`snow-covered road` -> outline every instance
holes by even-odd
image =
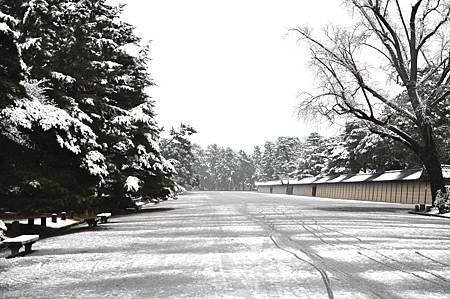
[[[235,192],[200,192],[187,194],[176,201],[165,202],[145,212],[111,219],[112,222],[94,229],[74,228],[73,233],[42,240],[34,245],[32,254],[22,258],[10,259],[0,258],[0,298],[64,298],[68,297],[85,298],[111,297],[128,298],[329,298],[450,298],[450,220],[410,215],[405,212],[410,207],[392,204],[310,198],[293,196]]]

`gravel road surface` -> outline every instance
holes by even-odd
[[[0,298],[272,298],[450,298],[450,220],[406,214],[410,206],[394,204],[326,199],[244,192],[195,192],[181,196],[178,200],[165,202],[136,214],[111,218],[110,222],[97,228],[76,227],[68,234],[41,240],[33,246],[33,252],[27,256],[5,260],[6,252],[0,252]]]

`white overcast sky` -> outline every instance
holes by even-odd
[[[328,136],[335,131],[328,125],[303,124],[295,115],[296,97],[299,90],[312,88],[313,74],[307,67],[308,53],[303,45],[298,44],[294,35],[286,36],[289,28],[307,24],[318,29],[331,22],[340,23],[351,17],[340,4],[338,0],[307,1],[297,0],[147,0],[112,0],[127,5],[123,14],[126,21],[136,26],[136,33],[143,38],[152,41],[150,72],[157,85],[149,90],[155,100],[160,124],[166,127],[176,126],[181,122],[189,123],[199,131],[194,141],[202,145],[215,143],[236,148],[250,149],[255,145],[278,136],[305,136],[314,130]]]

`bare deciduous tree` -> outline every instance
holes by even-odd
[[[435,133],[438,108],[448,104],[450,93],[450,1],[432,0],[416,0],[412,3],[396,0],[348,0],[344,3],[351,9],[357,21],[346,27],[330,26],[323,28],[323,35],[315,35],[308,27],[299,27],[291,30],[299,36],[300,40],[307,42],[311,53],[311,65],[316,72],[318,85],[315,91],[301,94],[300,112],[311,115],[321,115],[332,119],[338,116],[350,115],[365,122],[371,132],[399,141],[408,147],[421,159],[429,177],[433,199],[437,190],[445,190]]]

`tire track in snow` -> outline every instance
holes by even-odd
[[[423,254],[418,251],[415,251],[416,254],[433,262],[443,266],[450,267],[450,265],[436,260],[427,256]]]
[[[274,244],[277,248],[281,250],[291,254],[297,259],[308,264],[313,267],[317,271],[318,271],[321,277],[326,289],[327,293],[329,299],[334,299],[334,295],[331,287],[331,283],[326,271],[322,269],[310,261],[306,259],[302,258],[295,252],[285,248],[280,245],[274,238],[273,233],[276,231],[271,222],[266,220],[265,216],[263,214],[264,221],[262,221],[256,217],[253,216],[248,210],[245,204],[243,208],[244,210],[244,214],[251,218],[252,220],[260,223],[264,226],[268,226],[270,231],[269,236],[270,239]]]
[[[357,250],[357,253],[379,264],[394,270],[400,271],[441,287],[445,289],[450,283],[449,281],[440,275],[434,273],[424,269],[420,269],[416,268],[417,271],[422,271],[435,277],[445,282],[447,286],[435,281],[426,278],[420,275],[386,263],[373,257],[363,253]],[[341,242],[341,240],[334,236],[330,236],[316,229],[309,225],[305,224],[301,219],[301,226],[307,231],[317,238],[322,242],[326,244],[341,250],[345,250],[337,245],[326,241],[317,234],[319,233],[326,237],[331,239],[335,239],[337,242]],[[381,253],[377,250],[372,250],[369,248],[364,247],[360,245],[353,244],[352,246],[363,250],[367,250],[372,251],[388,260],[390,260],[403,266],[408,266],[408,264],[399,261],[393,258]],[[327,229],[334,232],[340,233],[346,236],[354,238],[361,241],[362,240],[353,236],[347,235],[336,230]],[[316,219],[312,218],[313,222],[315,220],[316,226],[324,227],[321,225],[319,225]],[[298,223],[298,220],[293,220]],[[308,225],[309,229],[305,227]]]
[[[323,268],[326,268],[336,276],[338,281],[341,281],[354,288],[359,290],[364,293],[369,293],[378,298],[387,298],[387,293],[380,295],[380,290],[382,294],[383,290],[374,289],[373,285],[369,285],[364,281],[355,281],[355,277],[348,273],[343,271],[336,267],[329,264],[319,255],[313,252],[308,252],[299,248],[300,251],[313,261],[323,265],[320,267],[310,261],[300,258],[303,261],[305,261],[316,269],[321,269],[326,275],[326,281],[321,273],[322,278],[326,287],[329,286],[331,291],[331,281]],[[254,216],[249,212],[245,206],[245,211],[248,216],[255,221],[260,223],[264,226],[268,227],[270,231],[270,237],[274,244],[273,233],[276,232],[280,235],[280,239],[284,234],[277,230],[274,223],[266,218],[262,211],[256,212],[261,216]],[[298,244],[298,242],[294,240],[289,236],[286,238],[294,244]],[[285,248],[275,244],[279,248],[292,254],[293,253]],[[390,299],[398,298],[393,294],[388,294]],[[276,208],[277,213],[284,214],[283,211],[279,212]],[[285,246],[295,248],[298,246]]]
[[[280,246],[272,234],[269,237],[275,245],[278,248],[282,250],[291,254],[299,260],[304,262],[308,264],[318,271],[320,274],[324,283],[329,299],[334,299],[334,295],[331,287],[331,283],[326,271],[320,268],[313,263],[307,260],[300,257],[294,252]]]
[[[388,260],[390,260],[403,266],[408,266],[408,264],[402,262],[394,258],[389,256],[382,253],[377,250],[372,250],[368,248],[361,245],[354,244],[350,245],[364,250],[374,251],[373,252],[383,257]],[[362,253],[358,251],[358,255],[359,254],[379,263],[388,267],[392,267],[397,270],[410,274],[430,282],[432,281],[422,277],[419,275],[412,272],[409,272],[400,268],[396,267],[386,264],[381,261],[376,259],[372,256]],[[322,225],[318,224],[317,220],[314,219],[316,226],[324,228],[330,231],[338,233],[344,236],[354,238],[363,243],[377,245],[373,243],[368,241],[364,242],[359,238],[348,234],[346,234],[334,229],[328,228]],[[448,284],[450,284],[450,281],[444,277],[440,275],[427,270],[415,267],[415,271],[422,271],[435,277],[443,281]],[[322,232],[316,230],[316,232],[319,232],[329,238],[333,238],[339,242],[341,241],[337,238],[328,236]],[[335,245],[328,242],[326,243],[336,247]],[[444,286],[439,284],[438,286],[446,287]],[[437,284],[439,283],[432,282],[434,283]],[[432,259],[431,260],[438,262]]]

